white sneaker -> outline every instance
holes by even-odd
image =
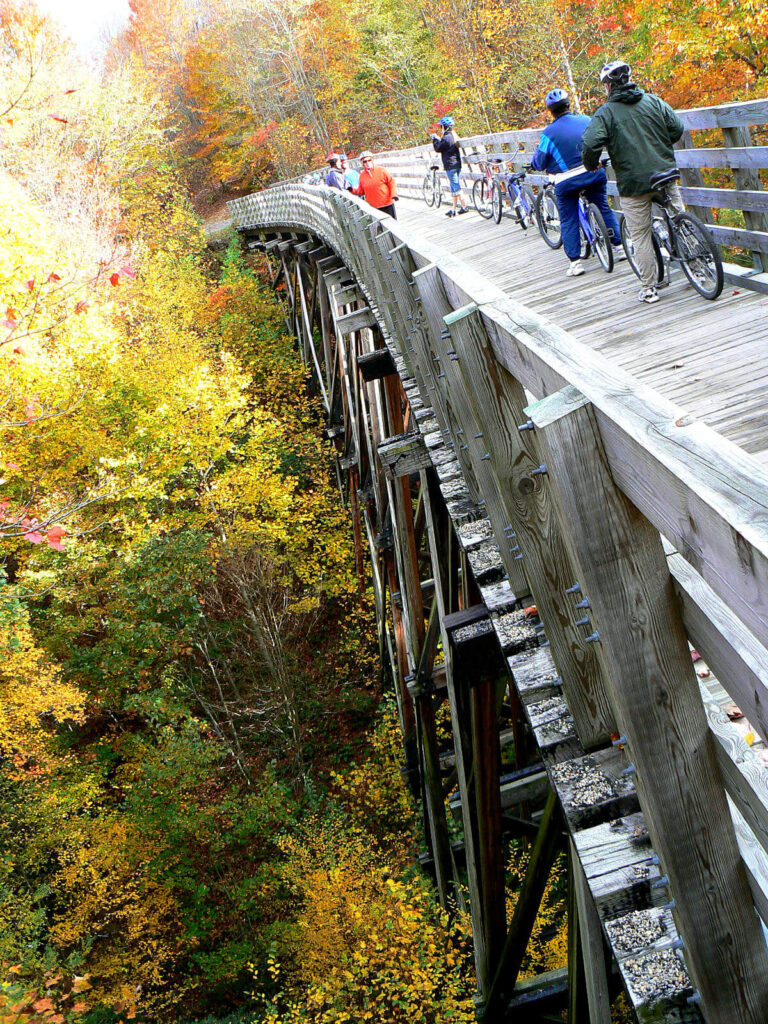
[[[660,300],[656,287],[642,287],[639,292],[638,296],[638,300],[647,304],[652,304]]]
[[[582,262],[579,260],[571,261],[565,276],[574,277],[583,275],[585,272]]]

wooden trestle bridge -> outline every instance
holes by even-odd
[[[768,738],[768,434],[768,282],[760,262],[768,252],[767,205],[757,170],[768,165],[768,147],[752,146],[748,125],[768,121],[768,102],[683,112],[691,129],[723,128],[725,146],[695,149],[689,134],[682,167],[735,167],[730,189],[688,183],[688,198],[707,214],[716,207],[744,210],[743,227],[717,228],[719,241],[751,251],[752,269],[732,266],[724,298],[709,304],[674,284],[653,310],[636,303],[629,269],[565,281],[562,264],[538,239],[470,216],[451,222],[404,198],[396,222],[340,191],[288,183],[229,204],[235,223],[251,244],[265,248],[294,333],[327,415],[327,436],[335,444],[340,485],[352,511],[361,573],[364,551],[370,558],[382,650],[393,668],[409,782],[422,803],[428,867],[444,906],[461,897],[456,881],[468,882],[478,983],[477,1016],[488,1022],[544,1020],[567,1005],[569,1023],[609,1024],[611,1000],[622,984],[638,1021],[766,1024],[768,1018],[768,778],[764,738]],[[551,865],[564,847],[569,861],[568,968],[533,979],[518,976]],[[530,864],[511,921],[505,915],[506,841],[513,836],[531,837]],[[468,153],[530,151],[535,132],[468,139]],[[426,150],[386,155],[405,193],[420,182]],[[451,742],[440,741],[435,712],[446,699],[450,706]],[[450,841],[449,814],[461,817],[462,841]]]

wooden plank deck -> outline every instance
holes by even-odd
[[[637,302],[639,283],[626,261],[619,263],[612,274],[607,276],[594,258],[587,262],[585,276],[575,279],[565,277],[566,259],[562,251],[548,249],[534,226],[525,233],[506,216],[499,225],[481,219],[473,210],[466,216],[446,219],[444,206],[436,212],[421,201],[405,198],[398,203],[398,218],[473,267],[508,294],[571,333],[576,339],[596,350],[764,462],[768,464],[768,296],[726,285],[720,299],[710,303],[695,293],[678,268],[672,269],[672,282],[657,304],[649,306]]]

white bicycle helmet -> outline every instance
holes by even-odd
[[[604,64],[599,73],[599,78],[602,84],[608,81],[616,83],[624,81],[628,81],[631,74],[630,66],[625,62],[621,60],[615,60]]]

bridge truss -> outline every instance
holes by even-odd
[[[460,899],[459,879],[468,883],[478,985],[478,1018],[487,1021],[545,1020],[552,1007],[567,1005],[569,1023],[609,1024],[611,997],[621,982],[638,1020],[754,1024],[768,1021],[768,959],[762,921],[768,921],[768,787],[764,770],[723,709],[734,701],[764,737],[768,731],[768,475],[755,460],[480,278],[450,254],[338,190],[283,185],[229,204],[240,233],[267,252],[275,286],[286,299],[286,317],[325,411],[342,492],[352,512],[360,573],[370,560],[382,655],[391,667],[402,727],[407,778],[423,812],[426,866],[444,907]],[[560,849],[568,852],[568,969],[520,982],[519,972],[551,867]],[[505,912],[506,842],[514,836],[530,839],[530,866],[510,921]],[[689,645],[698,650],[717,676],[698,678]],[[450,741],[436,724],[446,701],[450,710]],[[448,820],[453,813],[461,821],[462,841],[451,842]]]

